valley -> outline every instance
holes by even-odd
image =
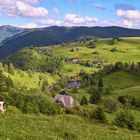
[[[20,50],[6,57],[1,59],[1,63],[0,67],[1,71],[0,76],[0,100],[4,100],[8,106],[5,113],[0,115],[0,139],[4,139],[21,140],[27,139],[32,140],[36,139],[47,140],[61,139],[74,140],[88,140],[92,139],[105,140],[111,140],[112,138],[115,140],[136,140],[140,139],[140,60],[140,37],[114,37],[112,38],[87,38],[76,41],[45,46],[32,46],[20,49]],[[76,104],[73,108],[68,108],[60,105],[54,102],[54,97],[60,93],[64,90],[66,95],[71,97],[75,100]],[[80,82],[80,87],[74,84],[74,86],[68,87],[69,82]]]

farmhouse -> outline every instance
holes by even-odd
[[[98,67],[102,67],[101,66],[103,62],[101,61],[94,61],[92,62],[94,66]]]
[[[72,64],[78,64],[79,60],[77,59],[72,59],[71,63],[72,61]]]
[[[4,113],[5,111],[4,107],[6,106],[6,103],[1,101],[0,102],[0,113]]]
[[[81,81],[69,81],[68,83],[67,81],[67,86],[68,88],[72,88],[75,87],[80,88],[81,83],[79,82]]]
[[[55,102],[65,107],[70,108],[74,106],[74,100],[71,96],[65,95],[56,95],[56,97],[54,99]]]
[[[36,50],[38,53],[50,56],[53,54],[52,50],[48,50],[40,48],[36,48]]]

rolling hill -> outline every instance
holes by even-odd
[[[119,27],[113,27],[115,26],[107,27],[61,27],[53,26],[51,27],[39,29],[31,29],[26,32],[17,34],[9,39],[1,43],[3,44],[0,47],[0,58],[2,58],[16,52],[18,50],[25,47],[34,46],[43,46],[61,43],[64,43],[73,41],[78,40],[82,38],[92,37],[103,38],[110,38],[115,36],[126,37],[136,37],[140,36],[140,30],[134,29],[130,29]]]

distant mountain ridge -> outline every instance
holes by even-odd
[[[24,30],[20,33],[19,33],[4,41],[2,43],[0,47],[0,58],[10,55],[14,53],[20,49],[31,46],[43,46],[55,44],[60,43],[64,43],[80,39],[80,38],[91,37],[106,38],[110,38],[115,36],[124,37],[140,37],[140,30],[138,29],[131,29],[120,27],[113,26],[105,27],[97,27],[99,26],[93,27],[66,27],[60,26],[62,27],[55,26],[51,26],[53,27],[49,27],[45,28]]]
[[[8,38],[13,36],[14,35],[18,33],[20,33],[25,30],[25,29],[17,27],[16,27],[9,25],[2,25],[4,26],[0,26],[0,43],[4,40]]]

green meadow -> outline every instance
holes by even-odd
[[[20,61],[17,56],[22,58],[25,67],[20,68],[19,65],[15,66],[15,71],[14,75],[10,74],[5,71],[4,74],[6,77],[10,76],[15,88],[20,90],[27,89],[26,94],[21,93],[26,100],[21,106],[30,112],[21,112],[18,102],[14,104],[11,99],[10,101],[11,95],[8,99],[8,92],[4,93],[0,97],[0,99],[5,99],[10,102],[9,106],[16,106],[4,114],[0,114],[0,140],[113,140],[140,140],[140,108],[136,106],[129,107],[129,113],[133,114],[137,125],[135,129],[130,130],[126,127],[122,128],[115,125],[114,121],[116,114],[127,107],[119,101],[119,97],[124,96],[134,97],[139,103],[140,99],[140,71],[133,72],[127,71],[123,69],[111,72],[102,76],[103,86],[101,101],[97,104],[88,103],[87,105],[80,105],[81,100],[84,95],[89,102],[91,95],[89,88],[97,88],[98,84],[98,77],[95,78],[95,84],[79,88],[76,92],[71,88],[60,86],[61,80],[65,80],[66,77],[76,77],[79,73],[83,71],[88,74],[95,74],[104,69],[104,66],[113,65],[117,62],[126,63],[130,65],[133,63],[137,64],[140,60],[140,38],[133,37],[135,38],[121,38],[121,40],[112,45],[110,44],[111,38],[107,39],[98,39],[96,43],[96,47],[89,47],[89,43],[95,41],[91,40],[50,46],[41,47],[41,49],[52,52],[55,59],[55,61],[45,54],[40,53],[36,51],[36,48],[26,48],[7,58],[4,62],[8,62],[16,64]],[[59,93],[62,89],[66,90],[68,95],[72,96],[79,104],[78,108],[69,109],[61,107],[61,112],[57,113],[53,105],[49,109],[52,107],[56,112],[51,114],[47,113],[33,112],[32,108],[35,102],[33,99],[33,104],[28,107],[25,105],[27,100],[26,95],[31,93],[29,91],[35,89],[34,97],[39,90],[39,96],[36,98],[41,97],[50,101],[49,103],[52,105],[54,96]],[[104,107],[104,114],[106,115],[107,123],[102,123],[94,119],[89,118],[89,114],[95,111],[98,106]],[[46,67],[47,61],[54,67],[53,60],[56,64],[58,58],[64,58],[62,66],[60,65],[59,73],[55,71],[57,67],[54,68],[55,73],[51,73],[48,64]],[[42,91],[42,87],[39,86],[40,78],[46,82],[47,80],[47,86],[50,85],[56,84],[55,90],[49,91],[45,89],[47,91]],[[105,104],[109,100],[117,105],[117,109],[112,112],[107,112]],[[90,63],[103,60],[103,64],[99,67],[93,66],[85,66],[86,62]],[[70,61],[77,58],[80,62],[76,64]],[[44,65],[38,66],[38,62],[43,62]],[[45,67],[49,71],[41,71]],[[75,48],[79,49],[75,51],[70,51]],[[18,97],[20,101],[22,101],[22,97]],[[28,61],[27,57],[32,58]],[[42,105],[42,107],[48,107],[43,105]],[[27,68],[32,68],[31,70]]]

